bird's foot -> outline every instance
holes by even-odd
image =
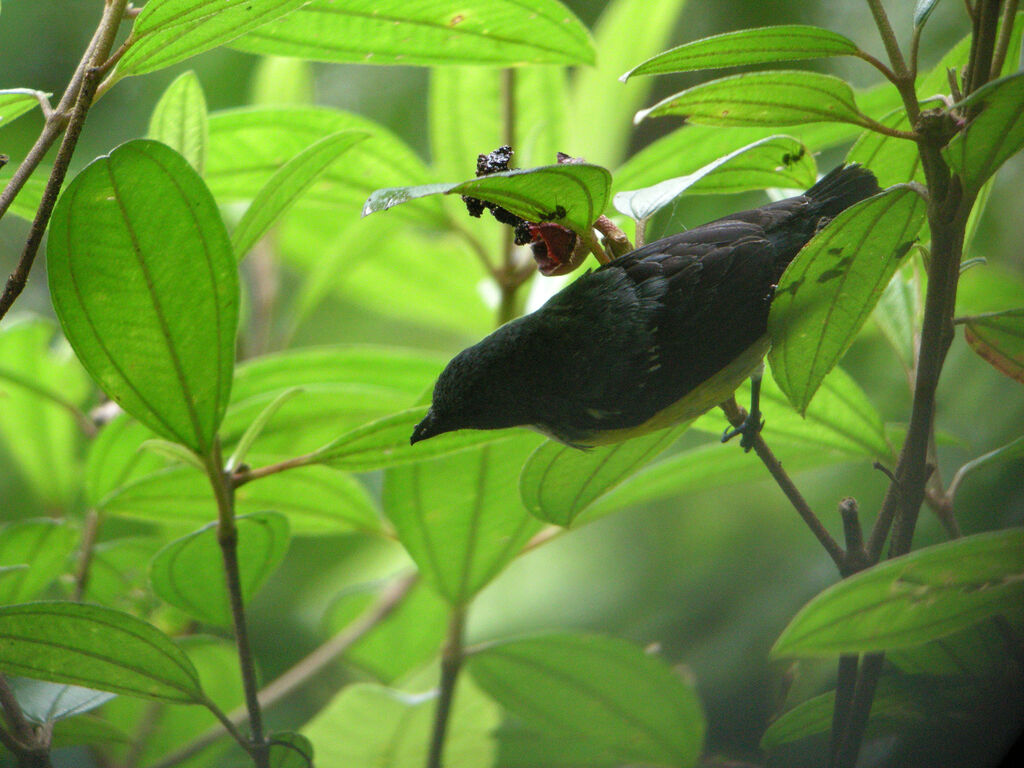
[[[745,452],[749,452],[753,447],[755,438],[763,428],[765,424],[765,420],[761,418],[760,413],[748,415],[744,421],[740,426],[733,429],[727,429],[723,434],[720,442],[724,443],[729,441],[738,435],[741,436],[740,444]]]

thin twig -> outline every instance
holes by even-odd
[[[965,92],[967,96],[979,89],[991,79],[994,60],[994,51],[998,29],[1000,4],[1001,0],[981,0],[977,9],[977,31],[973,39],[977,43],[972,45],[972,53],[968,67],[968,78],[969,82]]]
[[[999,36],[993,56],[990,74],[990,79],[996,79],[1000,77],[1008,52],[1018,6],[1018,0],[1008,0],[1004,9]]]
[[[442,653],[440,683],[430,746],[426,768],[441,768],[446,734],[451,712],[455,689],[464,658],[464,631],[465,613],[463,607],[454,607],[450,617],[447,641]]]
[[[255,469],[242,465],[230,477],[231,484],[235,489],[252,481],[284,471],[317,463],[320,456],[319,451],[315,451]]]
[[[217,540],[221,550],[230,607],[249,722],[251,742],[245,745],[252,755],[257,768],[269,768],[269,745],[265,740],[260,706],[257,697],[258,691],[254,657],[247,629],[237,553],[238,537],[234,514],[234,488],[224,472],[219,439],[215,439],[213,447],[204,459],[208,476],[216,499],[218,512]]]
[[[868,723],[871,706],[884,663],[884,653],[864,654],[860,662],[858,678],[851,703],[846,727],[838,742],[834,764],[838,768],[854,768]]]
[[[781,489],[801,517],[824,548],[840,571],[844,568],[845,552],[824,527],[780,463],[768,447],[760,433],[753,438],[753,448]],[[733,396],[719,405],[732,425],[738,429],[744,422],[747,413],[739,406]]]
[[[417,582],[419,575],[414,573],[398,579],[382,593],[379,599],[357,619],[301,660],[258,693],[259,705],[264,709],[268,709],[309,681],[314,679],[375,627],[388,618]],[[213,727],[186,745],[154,764],[151,768],[170,768],[192,757],[224,736],[226,731],[221,727]],[[240,727],[248,721],[248,709],[242,706],[227,715],[227,723],[234,727]]]
[[[859,49],[851,55],[853,55],[868,63],[877,70],[888,80],[895,85],[899,85],[898,79],[892,69],[875,57],[865,51]]]
[[[26,283],[65,177],[80,134],[93,100],[98,79],[95,67],[108,57],[128,0],[114,0],[105,6],[104,13],[93,39],[55,112],[47,122],[41,135],[0,196],[0,218],[4,214],[12,201],[61,131],[66,110],[74,104],[61,145],[21,256],[0,297],[0,320],[5,315],[22,291]]]
[[[85,523],[83,528],[80,547],[74,575],[74,588],[72,598],[75,602],[80,602],[83,598],[87,588],[98,533],[102,520],[98,511],[91,507],[87,513]]]

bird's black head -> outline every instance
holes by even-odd
[[[444,433],[464,428],[483,429],[496,429],[532,423],[523,413],[524,398],[528,397],[529,384],[522,381],[522,373],[516,363],[515,350],[505,326],[475,345],[462,351],[447,365],[435,384],[431,406],[423,420],[415,427],[411,437],[412,444]]]

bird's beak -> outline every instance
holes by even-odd
[[[420,441],[435,436],[441,432],[437,427],[437,421],[433,409],[429,409],[426,415],[415,427],[410,439],[410,444],[414,444]]]

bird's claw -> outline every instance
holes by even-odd
[[[727,429],[723,434],[720,442],[724,443],[729,441],[738,435],[741,435],[740,444],[744,452],[748,452],[753,448],[754,440],[763,428],[765,424],[765,420],[758,415],[753,417],[748,416],[740,426],[733,429]]]

